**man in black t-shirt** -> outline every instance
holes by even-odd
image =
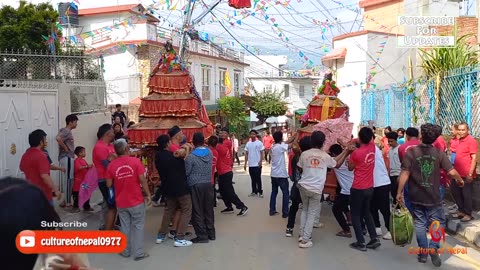
[[[120,109],[122,109],[122,105],[120,104],[116,104],[116,110],[112,115],[112,123],[115,123],[115,120],[118,116],[120,120],[120,124],[122,125],[122,128],[124,128],[127,118],[126,114]]]
[[[412,213],[414,217],[416,235],[419,248],[421,249],[421,254],[417,255],[419,263],[426,263],[428,254],[430,254],[433,264],[438,267],[441,265],[441,260],[437,251],[441,239],[432,239],[429,245],[426,234],[433,222],[441,224],[436,231],[445,229],[445,218],[440,196],[440,169],[444,169],[457,182],[459,186],[463,186],[463,181],[459,174],[452,166],[450,161],[444,152],[432,146],[432,144],[441,134],[441,126],[430,124],[425,124],[421,126],[421,132],[422,144],[411,148],[407,151],[402,163],[402,170],[399,179],[399,185],[396,198],[398,202],[404,203],[403,192],[403,188],[408,180],[408,195],[413,209]]]

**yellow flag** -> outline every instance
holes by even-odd
[[[231,92],[232,91],[230,77],[228,71],[228,69],[225,73],[225,85],[226,89],[225,94],[227,97]]]

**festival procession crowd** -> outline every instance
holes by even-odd
[[[305,248],[313,247],[312,230],[324,226],[320,217],[323,200],[333,201],[332,212],[340,228],[337,237],[355,238],[349,247],[361,251],[379,248],[382,239],[392,239],[390,213],[394,206],[405,205],[413,216],[417,241],[419,248],[439,248],[439,242],[428,241],[426,234],[431,223],[436,220],[445,227],[444,199],[445,188],[449,187],[456,203],[453,214],[463,222],[472,221],[472,183],[476,175],[477,144],[466,123],[458,123],[451,126],[452,139],[447,144],[442,135],[442,128],[434,124],[424,124],[418,129],[414,127],[394,131],[389,127],[383,129],[383,136],[378,135],[375,128],[363,127],[351,141],[341,141],[324,150],[325,134],[318,130],[300,139],[298,134],[286,137],[283,131],[268,132],[262,137],[254,130],[250,131],[245,150],[244,169],[251,177],[251,197],[263,198],[262,166],[266,163],[271,164],[271,191],[269,205],[269,215],[282,215],[286,228],[285,237],[298,236],[298,247]],[[55,136],[59,148],[58,165],[54,164],[46,151],[48,134],[41,130],[32,131],[28,139],[30,146],[21,159],[20,170],[24,172],[27,182],[13,178],[0,180],[0,201],[12,200],[15,194],[24,199],[14,199],[16,209],[29,209],[21,213],[12,213],[1,218],[13,223],[6,235],[11,238],[12,248],[3,254],[17,259],[16,269],[26,269],[17,264],[33,265],[37,256],[19,254],[13,244],[17,233],[24,229],[39,230],[38,220],[60,220],[53,208],[55,198],[60,202],[59,206],[76,212],[93,210],[88,201],[79,203],[79,192],[84,178],[92,167],[96,169],[98,184],[104,203],[102,229],[111,230],[118,228],[127,236],[128,244],[121,256],[139,260],[149,257],[144,246],[144,230],[147,206],[166,204],[156,239],[156,244],[165,244],[172,241],[174,247],[185,247],[200,243],[207,243],[216,239],[214,209],[217,205],[217,196],[222,199],[225,208],[219,212],[224,214],[236,212],[240,218],[248,213],[248,208],[235,191],[233,167],[235,162],[239,165],[239,141],[224,128],[217,126],[216,134],[207,138],[201,133],[195,133],[191,142],[187,142],[180,128],[174,125],[165,135],[158,136],[155,163],[161,185],[151,195],[145,175],[145,166],[138,157],[130,155],[126,117],[119,106],[114,115],[113,124],[103,124],[98,128],[96,145],[92,150],[75,145],[72,130],[76,128],[78,119],[75,115],[66,116],[66,126]],[[323,191],[328,170],[333,170],[338,181],[337,195],[324,198]],[[429,254],[435,267],[442,265],[439,253],[418,254],[418,261],[425,264]],[[58,187],[50,176],[50,170],[59,170],[63,173]],[[93,164],[89,164],[85,159],[87,150],[92,152]],[[282,193],[281,205],[275,205],[279,188]],[[382,232],[380,214],[387,230]],[[31,220],[22,219],[20,214],[28,214]],[[296,223],[297,212],[300,211],[300,222]],[[195,237],[189,231],[189,226],[193,226]]]

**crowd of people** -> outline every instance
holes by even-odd
[[[251,177],[251,197],[263,198],[262,169],[264,162],[271,165],[271,191],[269,205],[269,216],[278,215],[276,204],[279,188],[282,192],[281,214],[286,220],[286,237],[293,237],[297,211],[301,209],[298,239],[300,248],[313,247],[312,230],[322,226],[320,214],[325,197],[323,193],[328,171],[332,169],[338,181],[337,195],[332,196],[332,212],[341,229],[336,236],[356,239],[349,247],[362,251],[376,249],[381,245],[380,238],[391,239],[390,210],[400,204],[405,205],[413,215],[418,245],[422,248],[439,247],[437,242],[428,243],[426,233],[433,220],[445,227],[445,216],[443,208],[445,189],[449,186],[456,204],[453,215],[463,222],[472,221],[472,183],[476,175],[477,142],[469,134],[468,124],[462,122],[452,126],[452,137],[448,145],[442,135],[442,127],[426,123],[418,129],[411,127],[394,132],[389,126],[383,130],[384,136],[378,136],[375,127],[361,127],[356,138],[348,142],[340,141],[324,150],[325,134],[318,131],[299,139],[298,134],[286,139],[283,131],[267,132],[263,138],[253,129],[245,146],[244,169]],[[239,141],[225,128],[218,128],[216,134],[207,138],[201,133],[195,133],[191,142],[187,142],[180,127],[174,126],[165,134],[158,137],[155,164],[161,184],[152,196],[148,187],[144,164],[136,157],[130,155],[128,138],[123,131],[126,120],[119,109],[113,119],[113,124],[105,124],[98,127],[97,142],[92,150],[93,165],[85,160],[87,148],[75,146],[72,131],[77,126],[78,116],[72,115],[66,116],[66,126],[60,130],[56,138],[59,148],[59,165],[54,165],[47,151],[47,134],[42,130],[35,130],[28,136],[30,147],[22,157],[20,167],[28,181],[42,192],[51,207],[55,196],[61,207],[71,207],[76,212],[93,210],[88,201],[79,206],[80,183],[89,169],[95,167],[98,177],[98,186],[104,201],[101,227],[106,230],[120,229],[128,238],[127,249],[119,255],[139,261],[150,256],[143,248],[146,206],[164,201],[166,205],[155,242],[161,244],[172,238],[174,247],[186,247],[196,243],[207,243],[216,239],[214,208],[217,204],[217,190],[226,207],[220,213],[233,213],[236,207],[238,216],[247,215],[248,208],[235,192],[233,167],[235,162],[239,165]],[[49,170],[60,170],[62,174],[58,187],[52,179]],[[437,253],[431,253],[432,264],[442,265]],[[193,226],[195,237],[187,240],[189,225]],[[418,254],[418,262],[427,262],[427,254]],[[382,231],[380,213],[387,231]],[[370,240],[364,240],[367,232]],[[52,219],[59,218],[50,213]]]

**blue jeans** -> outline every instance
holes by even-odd
[[[445,188],[444,186],[440,186],[440,196],[442,203],[445,197]]]
[[[408,183],[406,183],[404,187],[404,199],[405,205],[409,211],[409,212],[413,214],[413,209],[409,199],[408,188]]]
[[[414,221],[416,235],[418,246],[421,248],[433,248],[438,249],[440,246],[440,241],[436,242],[432,240],[428,244],[426,233],[430,233],[429,231],[431,224],[435,221],[439,221],[441,228],[445,229],[445,220],[444,211],[441,206],[425,206],[414,204],[412,204]]]
[[[288,216],[289,196],[289,189],[288,178],[283,178],[271,177],[272,185],[272,190],[270,198],[270,214],[274,214],[276,211],[276,200],[278,192],[278,188],[280,187],[283,196],[282,197],[282,214],[283,218]]]

